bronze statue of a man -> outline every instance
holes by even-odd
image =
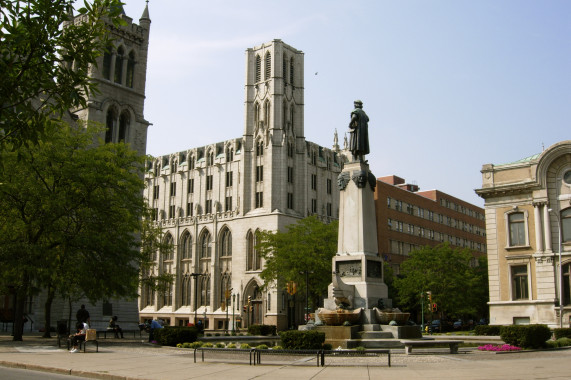
[[[369,154],[370,152],[368,136],[368,124],[369,118],[362,108],[363,104],[361,100],[357,100],[353,102],[356,109],[351,112],[351,120],[349,125],[350,131],[350,137],[349,148],[355,160],[359,160],[360,162],[364,162],[364,155]]]

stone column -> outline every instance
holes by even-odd
[[[547,204],[543,207],[544,215],[544,225],[545,247],[546,245],[545,253],[553,253],[552,246],[551,224],[548,208]]]
[[[544,250],[541,229],[542,231],[541,224],[541,214],[540,209],[543,205],[540,203],[533,203],[534,208],[535,226],[536,251],[536,253],[543,253]]]

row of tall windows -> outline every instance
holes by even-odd
[[[271,79],[271,52],[266,52],[264,59],[264,81]],[[255,82],[261,82],[262,74],[262,57],[258,54],[255,59]]]
[[[133,88],[134,84],[134,77],[136,60],[134,51],[129,52],[129,54],[125,54],[125,49],[121,46],[115,51],[113,47],[110,45],[104,53],[103,60],[102,74],[104,78],[118,84]]]
[[[120,142],[126,142],[128,139],[129,128],[131,119],[130,113],[126,110],[122,111],[121,113],[114,107],[110,107],[107,112],[106,119],[105,143]]]

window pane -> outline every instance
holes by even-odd
[[[512,299],[515,300],[525,299],[529,299],[528,292],[528,286],[527,265],[522,265],[518,266],[511,266],[512,284]]]
[[[524,217],[523,213],[513,213],[508,216],[509,226],[509,231],[510,241],[509,239],[510,246],[518,246],[526,244],[525,234],[525,230]]]
[[[561,212],[561,219],[562,237],[562,241],[565,242],[571,242],[571,208],[567,208]]]

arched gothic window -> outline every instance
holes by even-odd
[[[109,143],[113,142],[113,137],[115,133],[116,122],[117,116],[116,110],[113,108],[111,108],[107,111],[106,122],[105,143]]]
[[[129,113],[125,111],[121,115],[119,122],[119,134],[118,138],[119,142],[126,142],[128,134],[128,129],[130,122],[130,118]]]
[[[114,78],[114,82],[117,83],[121,84],[122,83],[123,75],[123,67],[124,53],[124,49],[121,47],[118,48],[115,60],[115,67]]]
[[[135,57],[134,52],[130,52],[128,56],[127,66],[126,79],[126,86],[133,88],[134,81],[135,63]]]
[[[270,102],[268,101],[266,101],[264,105],[264,118],[265,126],[268,127],[270,126]]]
[[[256,156],[263,156],[264,152],[264,144],[261,140],[256,143]]]
[[[209,258],[211,257],[212,245],[212,241],[210,233],[206,231],[202,234],[200,242],[200,258]]]
[[[183,278],[181,286],[181,305],[184,306],[189,306],[191,303],[191,296],[192,294],[191,289],[192,277],[187,274]]]
[[[260,110],[260,106],[258,102],[257,101],[254,105],[254,128],[257,128],[259,125],[261,113]]]
[[[255,62],[255,82],[260,82],[261,80],[261,57],[258,55],[256,55]]]
[[[212,166],[214,163],[214,153],[211,151],[210,151],[207,156],[207,166]]]
[[[232,147],[228,147],[226,151],[226,161],[229,162],[233,161],[233,159],[234,151]]]
[[[210,275],[203,275],[200,279],[200,306],[209,306],[210,304]]]
[[[269,52],[267,52],[265,56],[265,63],[264,80],[269,80],[271,76],[271,53]]]
[[[227,228],[223,228],[225,229],[221,232],[220,239],[220,255],[221,257],[232,256],[232,235],[229,229]]]
[[[185,231],[182,236],[181,239],[181,244],[180,248],[181,252],[181,257],[183,260],[186,259],[191,259],[192,257],[192,238],[189,232]]]
[[[110,45],[108,45],[104,53],[103,59],[102,76],[106,79],[110,80],[111,78],[111,71],[112,61],[113,47]]]
[[[219,300],[220,304],[228,302],[228,304],[230,303],[230,299],[225,297],[227,292],[230,293],[231,285],[231,277],[229,274],[225,274],[221,277],[220,282],[220,296]],[[227,308],[230,305],[226,305]],[[227,295],[231,296],[230,294]]]
[[[259,270],[260,268],[261,261],[257,251],[255,248],[256,244],[256,234],[249,231],[246,238],[247,244],[247,270]]]

